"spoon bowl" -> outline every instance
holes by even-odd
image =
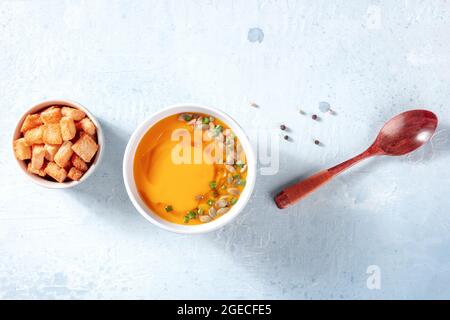
[[[392,118],[384,125],[376,139],[373,146],[381,154],[393,156],[398,156],[410,153],[429,141],[435,132],[438,124],[438,118],[433,112],[426,110],[411,110],[402,113]]]
[[[402,113],[392,118],[383,126],[373,144],[366,150],[360,154],[340,164],[326,170],[321,171],[306,179],[288,187],[283,190],[276,196],[274,200],[277,206],[282,209],[295,203],[329,181],[338,174],[355,164],[367,158],[378,155],[400,156],[412,152],[429,141],[435,132],[438,124],[438,118],[433,112],[426,110],[411,110]]]

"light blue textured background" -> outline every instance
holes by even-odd
[[[450,1],[329,1],[136,1],[35,1],[0,1],[0,169],[0,298],[354,298],[450,298],[450,141],[449,137],[450,65]],[[245,211],[234,222],[219,231],[201,236],[176,235],[159,229],[144,220],[133,208],[124,190],[121,173],[122,153],[133,130],[143,119],[164,106],[188,101],[211,105],[227,111],[251,133],[263,128],[274,129],[282,122],[291,128],[292,142],[280,141],[280,170],[276,176],[258,176],[256,189]],[[70,98],[87,106],[101,121],[107,140],[105,160],[97,172],[84,184],[72,190],[47,190],[33,184],[17,169],[10,146],[12,131],[19,116],[32,102],[54,97]],[[298,205],[283,212],[276,210],[271,194],[288,182],[339,162],[363,150],[372,141],[384,121],[404,109],[421,107],[433,110],[440,118],[440,129],[430,145],[407,157],[370,160],[346,173]],[[337,115],[323,115],[318,123],[298,113],[299,107],[309,114],[317,111],[318,101],[329,101]],[[367,267],[377,265],[381,272],[381,289],[367,289]],[[260,28],[264,33],[263,42],[250,42],[247,37],[250,28]],[[311,141],[317,138],[325,144],[318,148]],[[253,101],[260,105],[259,110],[248,106]]]

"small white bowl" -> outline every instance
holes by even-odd
[[[100,124],[92,114],[83,106],[76,102],[59,98],[58,100],[46,100],[32,105],[21,117],[16,126],[13,136],[13,141],[21,137],[20,129],[27,115],[35,113],[54,105],[61,105],[70,107],[81,110],[86,113],[87,117],[95,124],[97,133],[97,141],[99,148],[89,168],[79,181],[69,181],[61,183],[49,180],[34,174],[28,172],[25,161],[19,160],[14,156],[14,157],[22,170],[31,180],[37,184],[48,188],[61,189],[73,187],[85,181],[95,170],[98,166],[102,158],[104,149],[104,136]]]
[[[243,210],[251,195],[254,187],[256,176],[256,161],[252,146],[242,128],[229,116],[225,113],[217,109],[210,107],[192,104],[180,104],[165,108],[155,113],[137,127],[130,139],[126,148],[123,161],[123,173],[124,181],[128,195],[138,212],[146,219],[155,225],[166,230],[178,233],[187,234],[199,234],[209,232],[222,227],[230,222]],[[236,204],[224,215],[208,223],[196,225],[183,225],[170,222],[162,218],[151,210],[142,199],[137,189],[134,178],[133,167],[136,150],[141,140],[147,131],[154,125],[161,120],[171,115],[182,113],[202,113],[210,115],[224,122],[234,133],[238,138],[243,148],[246,155],[248,169],[246,184],[240,197]]]

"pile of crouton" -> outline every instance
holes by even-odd
[[[78,181],[89,168],[89,164],[94,157],[98,150],[96,127],[83,111],[73,108],[65,106],[51,106],[41,112],[27,115],[21,128],[22,137],[14,141],[13,147],[16,158],[27,162],[28,171],[45,178],[49,177],[61,183],[68,179]]]

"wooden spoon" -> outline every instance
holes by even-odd
[[[335,176],[341,172],[364,159],[377,155],[400,156],[411,152],[428,142],[435,132],[438,122],[438,118],[433,112],[426,110],[411,110],[402,113],[394,117],[386,123],[380,131],[375,141],[367,150],[356,156],[340,164],[326,170],[318,172],[308,178],[288,187],[275,196],[274,200],[277,206],[282,209],[295,203],[329,181]]]

